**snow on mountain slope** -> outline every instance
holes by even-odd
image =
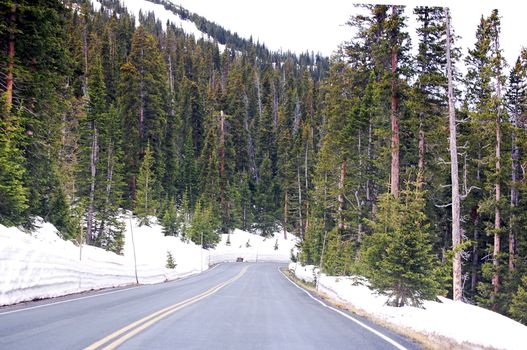
[[[146,0],[120,0],[122,5],[127,8],[128,12],[134,16],[136,20],[136,25],[139,25],[139,12],[146,14],[150,12],[154,13],[156,18],[161,22],[165,29],[167,21],[182,29],[186,33],[189,35],[193,35],[197,40],[202,38],[209,41],[215,41],[209,35],[200,31],[192,21],[183,19],[176,14],[168,10],[161,4],[156,4]],[[90,0],[93,5],[95,10],[99,10],[102,5],[98,0]],[[219,48],[221,53],[225,49],[225,45],[218,43]]]
[[[277,261],[288,262],[291,250],[296,245],[296,239],[291,235],[286,241],[280,233],[274,238],[265,238],[236,229],[230,236],[231,245],[227,245],[227,235],[223,235],[222,240],[214,250],[202,250],[200,246],[190,242],[184,242],[178,237],[164,236],[161,225],[154,223],[150,226],[138,226],[137,220],[126,215],[121,218],[126,225],[125,242],[122,256],[91,246],[82,245],[82,249],[70,241],[66,241],[60,238],[55,227],[40,220],[36,222],[37,229],[30,235],[14,227],[8,228],[0,224],[0,306],[36,299],[53,297],[95,289],[107,288],[132,284],[136,283],[134,264],[134,254],[137,262],[137,272],[139,283],[144,284],[158,283],[207,270],[211,264],[222,262],[232,262],[242,257],[245,261]],[[175,269],[166,269],[167,255],[169,251],[177,264]]]

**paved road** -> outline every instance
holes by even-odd
[[[0,309],[0,349],[123,349],[307,349],[418,349],[417,345],[402,337],[356,316],[347,314],[343,315],[325,306],[286,279],[279,270],[280,264],[267,263],[253,264],[221,264],[210,271],[182,280],[167,283],[93,293]],[[368,329],[354,322],[350,317],[363,323]]]

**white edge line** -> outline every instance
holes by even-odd
[[[354,322],[360,326],[373,333],[389,343],[393,345],[397,348],[401,350],[409,350],[394,340],[367,325],[353,317],[335,308],[330,306],[319,300],[313,296],[307,291],[303,288],[299,286],[288,277],[278,268],[279,272],[291,283],[306,294],[311,298],[323,306],[341,315]]]
[[[61,304],[77,301],[87,299],[93,298],[97,297],[111,294],[118,293],[135,289],[140,287],[142,286],[135,286],[135,287],[120,289],[120,290],[103,293],[88,296],[72,299],[65,300],[52,303],[44,304],[39,305],[30,307],[13,310],[0,313],[0,316],[10,314],[41,308]]]
[[[0,316],[26,311],[57,305],[71,302],[93,298],[113,294],[128,291],[144,286],[145,285],[139,285],[134,287],[124,288],[116,291],[112,291],[83,297],[65,300],[51,303],[43,304],[35,306],[23,308],[18,309],[4,312],[0,312]],[[196,274],[191,274],[183,277],[169,281],[170,282],[182,281],[201,274],[200,272]],[[213,270],[221,264],[217,264],[211,268],[204,271],[202,273]],[[59,297],[64,297],[68,295],[56,296]],[[162,282],[158,284],[166,283],[167,282]]]

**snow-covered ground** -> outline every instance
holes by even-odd
[[[230,235],[231,244],[227,246],[227,235],[223,235],[222,240],[214,250],[202,250],[200,246],[190,242],[184,242],[178,237],[164,236],[160,225],[154,223],[150,226],[137,226],[137,221],[126,216],[121,219],[126,223],[125,242],[122,256],[95,247],[83,245],[82,249],[70,241],[65,241],[58,236],[56,228],[51,224],[40,221],[36,223],[38,228],[30,234],[25,233],[14,227],[8,228],[0,224],[0,305],[6,305],[35,299],[53,297],[90,290],[134,284],[136,281],[134,263],[134,245],[137,264],[137,277],[140,284],[158,283],[179,278],[208,269],[210,265],[220,262],[234,261],[238,258],[242,258],[246,261],[277,261],[288,262],[296,240],[291,235],[286,241],[281,233],[274,238],[265,238],[239,230]],[[169,251],[177,264],[175,269],[166,269],[167,255]],[[277,242],[278,250],[274,249]]]
[[[441,302],[425,301],[423,309],[409,306],[401,307],[393,307],[385,305],[387,298],[371,291],[363,278],[326,276],[322,273],[318,278],[317,286],[319,291],[338,301],[346,303],[374,317],[399,327],[405,327],[426,335],[445,337],[470,347],[477,346],[499,349],[525,349],[527,345],[527,327],[507,317],[480,307],[440,297]],[[308,282],[314,282],[317,270],[314,266],[302,266],[291,262],[289,268],[298,278]]]
[[[161,4],[156,4],[146,0],[120,0],[122,5],[127,8],[128,12],[136,18],[136,25],[139,25],[139,12],[146,14],[152,11],[155,15],[156,19],[160,21],[163,27],[166,28],[167,21],[182,29],[186,34],[194,36],[196,40],[202,38],[208,41],[214,41],[208,34],[204,33],[198,29],[194,22],[189,20],[185,20],[167,9]],[[90,0],[95,10],[98,11],[102,6],[98,0]],[[225,50],[225,45],[217,43],[221,53]]]
[[[297,239],[292,235],[288,234],[287,240],[284,238],[283,233],[276,233],[273,237],[267,238],[244,231],[236,229],[231,235],[222,235],[221,241],[214,250],[211,251],[210,260],[211,264],[230,261],[236,261],[237,258],[241,258],[245,261],[254,262],[271,261],[286,262],[290,262],[291,251],[294,247]],[[227,243],[230,239],[230,244]]]

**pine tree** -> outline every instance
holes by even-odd
[[[424,211],[424,198],[422,192],[416,189],[402,191],[400,199],[388,194],[383,195],[379,200],[379,207],[376,217],[369,223],[374,233],[366,238],[361,253],[362,261],[365,265],[364,270],[371,287],[388,296],[388,304],[399,307],[406,305],[420,306],[423,299],[431,300],[436,298],[439,286],[435,273],[437,264],[432,249],[428,232],[429,228]]]
[[[220,222],[214,211],[213,204],[210,203],[203,207],[201,200],[197,202],[190,227],[188,230],[187,237],[195,243],[202,245],[205,249],[214,248],[220,240],[219,232],[220,226]]]
[[[153,170],[153,153],[150,147],[150,144],[147,144],[144,157],[141,165],[137,179],[137,194],[134,213],[138,216],[140,224],[150,226],[150,217],[155,215],[158,205],[157,200],[158,200],[155,188],[156,179]]]
[[[9,115],[8,106],[2,97],[2,101],[0,108],[2,115],[0,118],[0,223],[8,226],[20,224],[24,221],[24,216],[25,212],[28,207],[28,191],[25,185],[24,180],[25,173],[23,152],[20,147],[23,139],[23,131],[21,126],[17,117]]]
[[[509,310],[510,315],[519,322],[524,323],[522,324],[527,324],[527,276],[524,276],[521,281],[521,283],[518,287],[516,292],[512,297],[512,301]]]
[[[448,85],[447,89],[448,101],[449,141],[451,172],[450,170],[452,192],[451,196],[452,206],[452,243],[453,257],[453,298],[455,301],[462,300],[463,295],[461,275],[462,271],[461,250],[461,216],[459,186],[458,153],[457,148],[457,130],[455,108],[455,102],[453,90],[453,69],[451,43],[450,14],[448,7],[445,10],[446,34],[446,56],[447,64],[446,68]]]
[[[497,11],[493,11],[489,18],[481,18],[476,35],[477,40],[474,49],[469,51],[469,55],[466,59],[468,70],[467,75],[469,112],[471,117],[473,135],[478,134],[477,138],[472,141],[478,155],[477,163],[478,171],[477,177],[483,186],[484,191],[479,203],[479,209],[486,222],[486,234],[493,236],[492,261],[492,269],[485,267],[484,277],[491,273],[492,291],[488,291],[483,282],[479,287],[487,303],[495,309],[500,307],[496,298],[501,299],[500,290],[501,260],[501,237],[503,233],[502,221],[503,201],[502,191],[503,187],[502,144],[502,126],[505,122],[502,104],[501,90],[504,83],[503,70],[504,62],[499,44],[500,23]]]
[[[259,171],[260,178],[256,187],[256,191],[254,200],[255,204],[255,219],[256,221],[254,226],[259,234],[265,237],[272,235],[276,228],[275,204],[276,196],[276,188],[273,179],[273,175],[271,167],[271,161],[267,153],[260,166]]]
[[[166,205],[162,219],[161,223],[163,227],[163,232],[165,236],[178,236],[181,229],[182,222],[182,218],[177,209],[174,201],[172,198]]]
[[[164,158],[162,153],[165,127],[167,122],[168,98],[168,87],[165,66],[154,36],[145,31],[144,27],[139,27],[133,36],[129,62],[121,66],[118,103],[123,123],[123,133],[128,138],[124,144],[126,170],[132,201],[136,197],[136,178],[139,168],[136,159],[142,156],[147,143],[149,143],[153,154],[154,163],[153,170],[158,179],[163,179],[165,173]],[[160,180],[155,184],[157,192],[161,191],[162,184]]]
[[[173,254],[169,251],[167,251],[167,257],[166,264],[166,268],[171,269],[175,269],[177,265],[173,256],[171,255]]]
[[[23,172],[8,164],[5,170],[12,173],[13,178],[1,182],[7,186],[20,187],[17,183],[23,173],[26,194],[21,187],[17,196],[26,197],[27,201],[20,198],[14,201],[12,209],[6,210],[19,217],[15,221],[28,226],[32,226],[32,217],[39,215],[46,219],[50,218],[50,213],[56,213],[59,208],[55,208],[63,184],[58,167],[58,153],[60,142],[60,118],[65,108],[69,90],[64,78],[69,72],[69,56],[66,47],[65,19],[67,11],[62,2],[56,0],[46,1],[5,1],[0,4],[0,28],[0,40],[3,52],[0,79],[0,93],[2,97],[2,118],[9,123],[5,118],[14,117],[11,127],[2,125],[3,134],[12,127],[19,130],[9,130],[8,141],[3,156],[9,158],[23,156],[25,160],[19,164],[23,165]],[[69,201],[61,210],[65,219],[69,216]],[[59,231],[66,231],[70,229],[57,223]],[[17,139],[22,133],[26,135],[24,140]],[[21,206],[28,206],[21,216]],[[11,193],[6,200],[13,200],[13,193]]]

